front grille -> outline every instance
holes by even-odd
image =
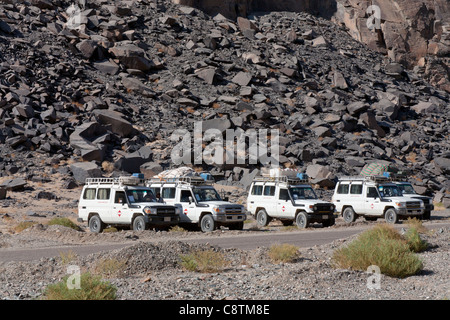
[[[313,206],[315,207],[315,211],[316,212],[320,213],[321,212],[325,212],[325,211],[327,212],[332,211],[331,206],[331,204],[317,204]]]
[[[175,215],[175,208],[169,208],[171,207],[166,208],[162,207],[158,207],[157,210],[157,214],[160,215]]]
[[[242,207],[226,207],[225,209],[225,213],[228,214],[240,214],[242,213],[241,208]]]
[[[420,208],[420,202],[407,202],[406,206],[408,210],[409,209],[416,209]]]

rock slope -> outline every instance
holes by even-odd
[[[280,161],[283,166],[308,170],[319,185],[331,188],[335,176],[358,173],[368,161],[388,161],[400,169],[410,169],[417,185],[425,186],[424,191],[439,191],[444,199],[449,186],[450,160],[449,125],[450,117],[449,94],[431,85],[419,75],[385,59],[383,55],[354,40],[343,27],[305,12],[271,12],[231,21],[220,14],[212,16],[191,7],[175,5],[170,1],[91,1],[80,12],[68,10],[72,4],[68,1],[33,0],[28,3],[2,1],[0,7],[0,132],[0,169],[3,176],[20,175],[27,179],[43,179],[57,172],[74,178],[71,183],[82,182],[85,177],[145,170],[151,173],[174,165],[170,152],[177,142],[170,139],[175,129],[184,128],[192,132],[195,122],[203,121],[203,129],[278,129],[280,133]],[[201,167],[230,182],[239,182],[260,165],[208,165],[204,163]]]

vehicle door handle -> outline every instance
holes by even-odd
[[[86,209],[86,206],[83,206],[82,209]]]
[[[340,200],[336,200],[336,202],[340,202]]]
[[[255,202],[253,201],[249,202],[252,204]]]

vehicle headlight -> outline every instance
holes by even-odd
[[[150,214],[154,215],[157,214],[157,209],[155,208],[150,207],[146,206],[145,208],[144,206],[143,212],[146,214]]]
[[[246,211],[244,207],[241,207],[241,213],[246,213]]]
[[[182,213],[182,208],[178,207],[175,207],[175,212],[177,215],[181,215]]]
[[[217,206],[214,206],[213,209],[214,212],[219,213],[225,213],[225,208]]]
[[[335,210],[335,206],[333,203],[330,207],[332,211],[333,210],[334,211]]]
[[[406,207],[406,203],[402,202],[397,202],[395,203],[397,207],[401,208],[405,208]]]

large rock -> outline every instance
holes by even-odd
[[[101,145],[98,141],[108,141],[108,136],[109,134],[104,126],[99,123],[95,122],[88,122],[76,127],[75,131],[70,135],[70,142],[71,146],[77,149],[80,149],[83,160],[88,161],[96,160],[98,161],[102,161],[104,157],[104,151],[105,147]]]
[[[124,119],[122,114],[116,111],[111,110],[94,110],[94,114],[97,116],[99,123],[106,125],[111,125],[111,131],[123,137],[128,137],[136,133],[138,130],[134,129],[131,123],[125,119]]]
[[[86,179],[89,178],[101,177],[103,175],[99,166],[93,162],[79,162],[70,165],[70,168],[72,172],[73,176],[78,183],[83,184],[84,184]]]
[[[140,168],[143,164],[152,160],[153,153],[150,147],[144,146],[137,151],[126,155],[121,158],[114,163],[114,167],[120,171],[124,171],[130,173],[140,173]]]

